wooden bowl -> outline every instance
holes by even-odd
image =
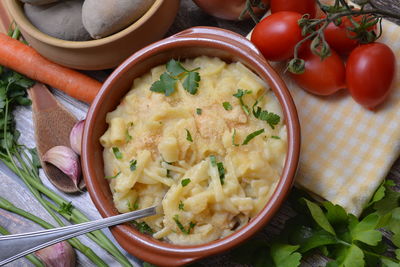
[[[239,61],[256,73],[269,84],[281,104],[287,128],[288,138],[288,147],[286,159],[282,174],[275,191],[261,212],[246,225],[229,236],[206,244],[193,246],[181,246],[159,241],[147,235],[142,234],[128,224],[116,226],[111,229],[114,236],[121,246],[130,253],[143,260],[160,266],[180,266],[208,256],[228,250],[246,240],[262,228],[273,216],[281,205],[292,186],[298,163],[300,150],[300,127],[297,113],[294,103],[286,86],[280,77],[248,40],[237,34],[223,29],[204,27],[195,27],[153,44],[135,53],[117,68],[106,81],[91,106],[86,119],[82,148],[82,163],[84,176],[88,190],[95,205],[103,217],[117,215],[118,211],[114,206],[108,182],[104,177],[104,169],[102,153],[103,148],[98,140],[107,129],[106,114],[116,108],[124,96],[131,88],[134,79],[144,74],[157,65],[164,64],[171,58],[191,58],[202,55],[218,57],[228,62]]]
[[[18,0],[5,0],[6,6],[10,14],[19,26],[24,37],[32,47],[45,57],[54,62],[67,67],[84,70],[97,70],[115,67],[119,64],[134,52],[153,42],[162,38],[172,24],[176,16],[179,6],[179,0],[156,0],[150,9],[139,19],[130,26],[119,32],[104,38],[96,40],[84,41],[68,41],[52,37],[38,30],[28,19],[24,13],[22,3]]]

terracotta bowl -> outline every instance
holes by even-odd
[[[23,35],[30,45],[34,48],[41,54],[52,61],[65,66],[72,68],[84,70],[97,70],[111,68],[117,66],[131,54],[149,44],[162,38],[172,24],[176,16],[179,6],[179,0],[156,0],[150,9],[139,19],[130,26],[119,32],[104,38],[96,40],[84,41],[68,41],[52,37],[38,30],[27,18],[24,13],[20,0],[5,0],[6,5],[10,14],[20,28]]]
[[[191,246],[181,246],[159,241],[147,235],[142,234],[128,224],[116,226],[111,229],[114,236],[121,246],[130,253],[143,260],[160,266],[180,266],[208,256],[228,250],[246,240],[259,230],[269,221],[279,208],[292,186],[299,159],[300,147],[300,127],[296,109],[290,94],[284,83],[278,75],[259,53],[255,47],[245,38],[232,32],[216,28],[200,27],[195,27],[153,44],[135,53],[116,69],[106,81],[91,106],[87,116],[84,132],[82,148],[83,152],[82,157],[83,172],[88,190],[95,205],[103,217],[117,215],[118,212],[114,206],[108,182],[104,177],[102,153],[103,149],[99,142],[99,138],[106,130],[107,126],[105,120],[106,114],[116,108],[125,94],[130,90],[134,79],[144,74],[157,65],[164,64],[171,58],[191,58],[202,55],[218,57],[228,62],[240,61],[255,72],[270,85],[281,105],[284,113],[288,134],[288,150],[285,164],[281,178],[273,195],[262,211],[245,226],[227,237],[203,245]]]

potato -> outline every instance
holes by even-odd
[[[117,0],[119,1],[111,0],[85,0],[83,5],[82,16],[83,25],[93,38],[98,39],[102,38],[117,32],[125,28],[143,15],[151,6],[154,2],[154,0]]]
[[[21,0],[22,2],[34,5],[41,5],[57,2],[61,0],[59,0]]]
[[[68,0],[46,5],[42,5],[38,6],[29,4],[24,4],[24,10],[26,15],[33,25],[37,27],[41,31],[51,36],[65,40],[76,41],[83,41],[91,39],[89,34],[85,29],[82,23],[82,8],[83,0]]]

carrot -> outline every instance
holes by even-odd
[[[72,97],[87,103],[91,103],[103,84],[83,74],[59,65],[50,61],[42,56],[31,47],[0,32],[0,65],[4,66],[20,73],[34,80],[47,84],[64,92]]]

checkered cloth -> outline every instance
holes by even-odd
[[[301,89],[284,74],[282,75],[295,101],[299,114],[302,131],[302,141],[300,165],[296,180],[297,185],[325,199],[342,206],[349,212],[358,215],[386,176],[392,165],[399,155],[400,143],[400,72],[400,27],[393,23],[384,20],[383,25],[383,34],[379,41],[389,45],[396,54],[397,62],[397,70],[392,92],[388,100],[374,112],[362,107],[354,101],[346,90],[337,93],[333,96],[325,97],[314,96]],[[283,73],[283,65],[274,65],[279,72]]]

